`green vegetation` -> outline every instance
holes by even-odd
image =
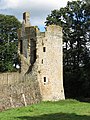
[[[63,30],[63,34],[64,50],[63,48],[64,54],[64,59],[63,63],[64,69],[64,83],[65,93],[66,97],[70,98],[85,97],[90,97],[90,59],[90,21],[90,0],[86,0],[86,3],[85,0],[78,0],[76,1],[68,2],[66,6],[67,7],[61,8],[58,10],[53,10],[50,15],[49,14],[46,20],[46,25],[54,24],[62,26]]]
[[[0,14],[0,72],[13,71],[15,70],[15,67],[12,65],[16,65],[18,61],[17,48],[18,39],[17,36],[17,30],[21,25],[19,21],[13,16],[8,15],[4,15]]]
[[[0,113],[0,120],[90,120],[90,105],[89,103],[79,102],[75,100],[64,100],[66,101],[50,102],[44,102],[37,104],[26,107],[18,108],[5,111]]]

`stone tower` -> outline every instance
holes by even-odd
[[[27,17],[29,16],[28,13],[24,13],[23,16],[24,23],[23,23],[21,31],[19,31],[19,51],[21,58],[21,73],[26,74],[30,74],[31,77],[38,81],[40,89],[40,93],[42,97],[42,100],[47,101],[54,101],[58,100],[65,99],[64,93],[63,82],[63,60],[62,41],[62,28],[59,26],[55,25],[51,25],[47,27],[45,32],[40,32],[38,28],[34,26],[29,26],[31,25],[27,22],[29,21]]]
[[[28,12],[24,12],[26,13],[23,13],[23,19],[25,24],[25,28],[26,27],[30,26],[30,14]]]

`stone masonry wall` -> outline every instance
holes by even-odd
[[[1,77],[0,81],[3,81],[0,84],[0,110],[6,109],[14,107],[17,107],[29,105],[35,103],[37,103],[41,101],[41,97],[39,88],[38,83],[35,79],[36,78],[30,75],[31,74],[26,74],[23,78],[19,78],[22,76],[18,73],[3,73],[1,74],[0,75],[0,79]],[[20,79],[17,79],[18,78]]]
[[[14,83],[19,81],[20,77],[20,73],[18,72],[8,72],[6,73],[0,73],[0,85],[6,85]]]
[[[62,46],[62,28],[59,26],[53,25],[49,25],[51,26],[48,26],[43,37],[43,34],[38,33],[37,36],[37,56],[38,56],[37,60],[38,70],[37,69],[38,79],[39,83],[42,97],[42,99],[46,101],[47,100],[55,100],[53,101],[58,100],[65,99],[64,93],[63,82],[63,64],[62,57],[63,59]]]
[[[13,107],[25,106],[31,104],[39,102],[42,100],[48,101],[47,100],[51,101],[56,100],[65,99],[64,93],[63,82],[63,62],[62,39],[62,29],[60,26],[54,25],[47,26],[46,31],[44,32],[40,32],[38,28],[34,26],[29,26],[31,25],[26,23],[30,22],[28,20],[29,15],[28,13],[24,13],[24,20],[22,25],[22,29],[20,29],[19,34],[18,32],[19,36],[18,38],[19,40],[18,52],[21,58],[21,73],[16,72],[12,73],[1,73],[0,76],[0,109],[7,109]]]

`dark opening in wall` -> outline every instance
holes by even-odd
[[[46,47],[43,47],[43,52],[46,52]]]
[[[37,49],[33,50],[33,64],[36,60],[36,50]]]
[[[46,83],[46,77],[44,77],[44,83]]]
[[[33,39],[31,39],[30,42],[31,46],[30,47],[30,62],[32,66],[35,62],[36,60],[36,41]]]
[[[43,64],[43,58],[41,63]]]
[[[24,41],[20,40],[20,51],[21,55],[23,52],[23,42]]]

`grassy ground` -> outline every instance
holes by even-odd
[[[90,103],[79,102],[74,100],[64,100],[66,101],[52,102],[44,102],[34,105],[26,107],[18,108],[5,111],[0,113],[0,120],[90,120]]]

